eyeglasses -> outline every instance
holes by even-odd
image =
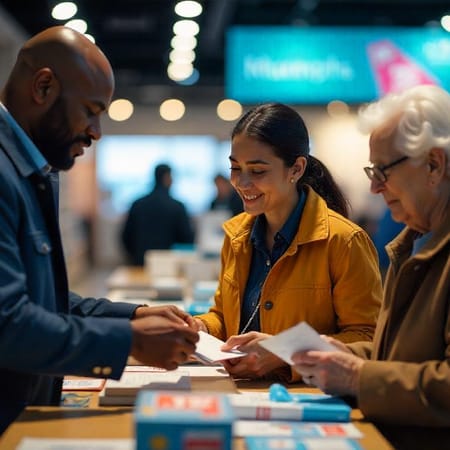
[[[401,163],[410,157],[404,156],[389,164],[381,166],[374,165],[369,167],[364,167],[364,171],[370,180],[376,180],[383,183],[387,182],[387,176],[385,170],[389,169]]]

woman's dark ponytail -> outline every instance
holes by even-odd
[[[345,217],[349,217],[349,212],[348,203],[329,171],[323,163],[313,156],[309,155],[307,158],[307,164],[305,172],[298,182],[298,187],[300,188],[306,184],[312,187],[326,202],[329,208],[337,212]]]

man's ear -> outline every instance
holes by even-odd
[[[42,68],[35,73],[32,80],[32,97],[35,102],[40,105],[43,105],[47,103],[53,104],[54,100],[59,96],[60,85],[53,72],[50,68]]]

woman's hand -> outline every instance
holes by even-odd
[[[193,316],[194,325],[194,329],[197,331],[202,331],[206,333],[208,333],[208,330],[206,326],[203,321],[198,318],[194,317]]]
[[[227,360],[222,362],[226,370],[235,378],[248,378],[253,379],[262,377],[285,364],[282,360],[270,352],[269,352],[257,344],[262,340],[267,339],[271,335],[257,332],[251,332],[244,334],[230,337],[222,347],[221,350],[226,351],[233,349],[238,349],[248,354],[243,357]]]

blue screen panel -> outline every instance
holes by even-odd
[[[335,27],[307,28],[283,27],[234,27],[227,32],[226,61],[226,96],[245,103],[255,103],[269,101],[279,101],[289,103],[323,104],[335,99],[353,103],[370,101],[389,92],[397,92],[417,84],[436,84],[450,90],[450,34],[439,28],[397,28],[389,27],[371,28],[355,27],[349,28]]]

